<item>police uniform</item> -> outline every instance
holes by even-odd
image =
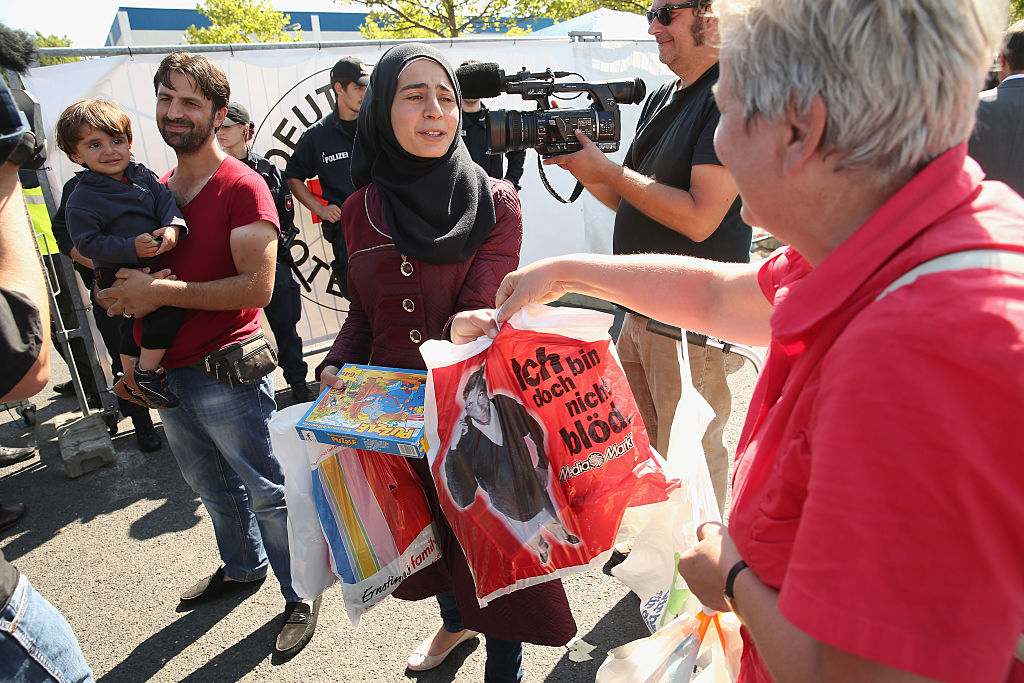
[[[284,173],[284,178],[304,181],[318,176],[323,197],[328,203],[341,207],[347,197],[355,191],[350,172],[351,155],[356,129],[356,121],[342,121],[335,110],[303,132],[289,160]],[[335,258],[333,266],[339,289],[347,296],[347,255],[343,231],[339,222],[322,221],[321,228],[323,236],[332,246]]]
[[[283,243],[279,241],[273,293],[271,301],[264,309],[267,319],[278,345],[278,360],[286,381],[291,387],[296,399],[311,400],[306,382],[307,366],[303,359],[302,340],[297,333],[296,326],[301,318],[301,300],[299,284],[295,281],[290,263],[291,257]],[[294,231],[294,207],[292,195],[278,166],[249,149],[247,157],[242,160],[265,180],[273,196],[278,213],[282,238]]]

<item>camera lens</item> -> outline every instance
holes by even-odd
[[[538,120],[539,112],[523,112],[511,110],[493,110],[488,113],[488,127],[490,142],[490,154],[497,154],[534,148],[540,144],[540,138],[538,132]]]

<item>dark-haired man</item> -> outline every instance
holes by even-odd
[[[341,224],[341,207],[347,197],[355,191],[350,172],[351,156],[359,111],[369,80],[369,73],[359,58],[343,57],[336,62],[330,75],[332,89],[336,100],[335,109],[304,132],[289,160],[284,173],[293,196],[321,220],[321,229],[324,239],[331,243],[334,254],[333,268],[338,288],[347,298],[347,252]],[[305,180],[318,176],[325,205],[306,187]]]
[[[164,432],[185,479],[202,500],[213,523],[223,566],[181,595],[182,605],[191,606],[237,591],[255,591],[267,574],[268,562],[278,578],[286,603],[285,618],[275,650],[285,657],[295,655],[312,637],[320,601],[303,600],[292,589],[282,469],[270,449],[268,422],[276,407],[270,374],[275,364],[260,330],[259,311],[271,298],[279,220],[270,191],[258,174],[217,147],[214,131],[225,119],[230,91],[226,76],[205,57],[175,51],[163,59],[154,78],[157,124],[164,141],[176,152],[177,166],[162,179],[173,193],[190,229],[188,244],[179,245],[164,263],[178,279],[150,275],[134,268],[118,271],[119,283],[101,293],[109,313],[142,316],[164,304],[190,309],[163,361],[170,387],[182,400],[181,408],[163,414]]]
[[[254,135],[254,123],[245,107],[232,101],[228,106],[226,117],[216,133],[221,150],[243,162],[263,178],[272,194],[279,217],[281,238],[278,244],[273,294],[264,311],[278,346],[279,363],[294,400],[301,403],[314,400],[316,396],[306,382],[307,366],[303,359],[302,341],[295,328],[302,314],[300,288],[293,276],[289,251],[289,239],[294,237],[294,212],[293,197],[277,166],[251,149],[249,145]]]
[[[974,132],[969,142],[968,153],[982,166],[988,179],[1003,181],[1018,193],[1024,195],[1024,19],[1012,25],[1004,35],[999,54],[998,86],[981,93]]]
[[[714,151],[713,138],[720,117],[712,92],[719,76],[718,50],[715,44],[716,21],[711,10],[711,0],[654,0],[648,19],[650,33],[658,43],[659,59],[677,76],[650,93],[643,107],[637,132],[621,167],[607,158],[587,139],[579,135],[584,150],[545,161],[567,168],[601,202],[616,211],[613,244],[615,254],[669,253],[692,256],[723,262],[748,262],[752,231],[741,219],[736,186]],[[674,414],[682,393],[677,341],[680,330],[628,311],[616,347],[653,445],[661,454],[666,452]],[[731,411],[731,394],[726,378],[730,359],[720,350],[707,345],[703,335],[687,333],[691,382],[716,412],[703,437],[704,450],[720,510],[724,510],[729,476],[728,452],[723,433]]]

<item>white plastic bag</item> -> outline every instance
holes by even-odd
[[[682,481],[682,487],[672,492],[667,501],[628,510],[626,520],[634,534],[637,527],[641,531],[631,538],[631,550],[626,560],[612,569],[612,573],[639,596],[642,618],[652,633],[663,627],[684,611],[694,615],[701,606],[690,593],[677,568],[679,555],[696,544],[696,528],[704,522],[722,521],[700,439],[711,417],[711,409],[689,382],[688,372],[684,372],[684,386],[691,390],[684,392],[674,418],[667,457],[667,472]],[[619,542],[623,541],[625,528],[620,528]]]
[[[696,617],[685,614],[675,619],[658,632],[646,638],[637,640],[609,651],[607,659],[598,670],[594,683],[687,683],[691,680],[701,644],[707,632],[713,630],[714,613],[699,612]]]
[[[740,623],[736,615],[730,612],[718,613],[718,628],[709,628],[698,654],[698,667],[710,654],[710,663],[693,679],[693,683],[733,683],[737,679],[743,645],[740,633]]]
[[[285,470],[285,495],[288,512],[287,527],[291,566],[292,586],[299,596],[308,599],[314,599],[338,580],[330,568],[328,546],[321,529],[312,494],[312,482],[305,444],[298,436],[295,426],[308,410],[310,403],[292,405],[275,413],[269,424],[273,452]]]

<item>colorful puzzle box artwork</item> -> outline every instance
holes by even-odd
[[[296,427],[301,439],[334,445],[342,445],[364,450],[413,457],[424,457],[427,447],[424,431],[424,403],[427,375],[423,372],[362,365],[346,364],[338,375],[345,382],[342,389],[331,388],[325,391]]]

